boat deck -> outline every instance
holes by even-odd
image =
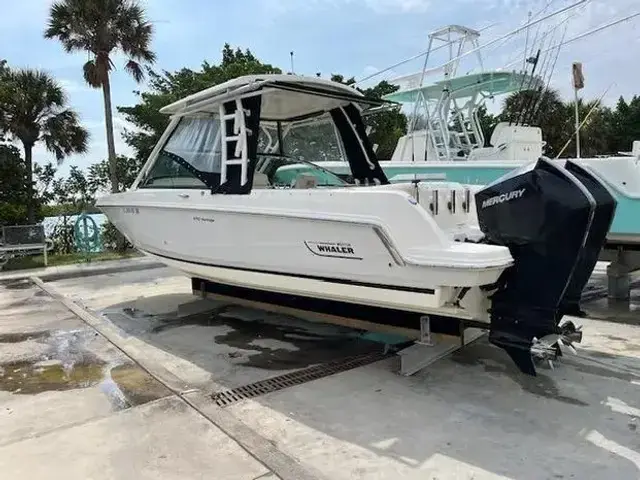
[[[602,299],[600,268],[586,294],[593,298],[583,306],[601,319],[583,319],[584,338],[576,356],[566,357],[552,370],[540,368],[538,378],[521,375],[504,352],[481,339],[408,378],[398,374],[400,358],[383,353],[381,345],[404,341],[392,336],[367,334],[345,327],[325,325],[193,297],[189,279],[168,268],[150,268],[131,271],[106,270],[100,275],[78,277],[69,272],[47,279],[4,279],[0,284],[0,409],[3,427],[0,436],[0,463],[5,478],[125,478],[308,479],[433,478],[444,479],[637,478],[640,465],[637,431],[640,414],[640,313],[635,302],[640,300],[634,289],[631,307],[611,309]]]

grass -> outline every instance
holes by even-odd
[[[48,254],[48,266],[55,266],[85,263],[133,258],[143,255],[136,250],[129,250],[125,252],[107,251],[98,253],[86,254],[82,253],[60,254]],[[43,255],[27,255],[11,258],[1,269],[1,271],[21,270],[25,269],[40,268],[44,267],[44,259]]]

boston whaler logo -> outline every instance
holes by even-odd
[[[514,190],[510,192],[494,196],[487,199],[483,201],[482,206],[483,209],[494,205],[499,204],[513,200],[521,198],[525,192],[526,189],[522,189],[518,190]]]
[[[305,245],[314,255],[328,257],[363,260],[361,256],[356,255],[354,247],[350,243],[340,242],[327,242],[305,241]]]

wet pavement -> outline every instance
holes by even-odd
[[[57,292],[86,309],[126,354],[29,282],[11,282],[0,287],[0,471],[11,473],[7,478],[59,478],[45,472],[64,472],[64,478],[276,478],[264,464],[264,448],[285,456],[322,478],[341,479],[397,478],[478,479],[623,479],[640,477],[640,327],[635,294],[625,314],[609,310],[596,295],[582,306],[589,312],[601,310],[606,320],[580,319],[585,334],[577,356],[567,356],[552,370],[541,365],[537,378],[522,375],[502,351],[481,340],[409,378],[398,375],[398,357],[235,403],[221,410],[208,396],[211,392],[241,386],[360,353],[380,351],[386,338],[373,338],[353,329],[310,323],[294,318],[193,297],[188,279],[168,268],[50,281]],[[197,409],[185,405],[164,385],[182,385],[182,398],[192,399]],[[235,419],[233,428],[228,417],[221,431],[202,417],[221,419],[222,412]],[[63,452],[76,459],[68,465],[56,458]],[[240,432],[257,434],[246,442]],[[597,291],[599,279],[595,278],[591,290]],[[305,478],[283,474],[280,478]]]
[[[93,330],[74,317],[65,307],[53,301],[40,289],[27,280],[0,283],[0,291],[20,290],[22,298],[4,304],[0,314],[0,391],[23,395],[33,395],[50,391],[64,391],[78,389],[97,388],[111,401],[114,409],[121,409],[166,397],[170,392],[108,343]],[[17,326],[5,326],[3,321],[26,315],[22,309],[28,306],[29,310],[63,320],[51,323],[46,330],[25,331],[10,331]]]
[[[169,389],[58,302],[29,281],[0,282],[0,479],[60,478],[71,479],[204,478],[214,471],[213,478],[251,479],[267,474],[267,470],[221,432],[175,397]]]

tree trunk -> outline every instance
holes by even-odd
[[[111,99],[110,80],[108,72],[107,72],[102,86],[105,112],[105,121],[107,141],[109,170],[112,193],[119,193],[119,184],[117,168],[117,162],[114,137]],[[126,249],[126,242],[125,238],[120,231],[116,230],[116,250],[122,252]]]
[[[27,220],[29,224],[35,223],[35,207],[33,195],[33,167],[32,154],[33,144],[25,144],[24,143],[25,160],[25,184],[27,196]]]
[[[112,193],[118,193],[119,189],[119,185],[117,171],[117,164],[114,138],[113,125],[110,84],[110,79],[107,72],[102,88],[103,92],[105,115],[105,120],[108,154],[108,160],[110,173],[111,189]]]

